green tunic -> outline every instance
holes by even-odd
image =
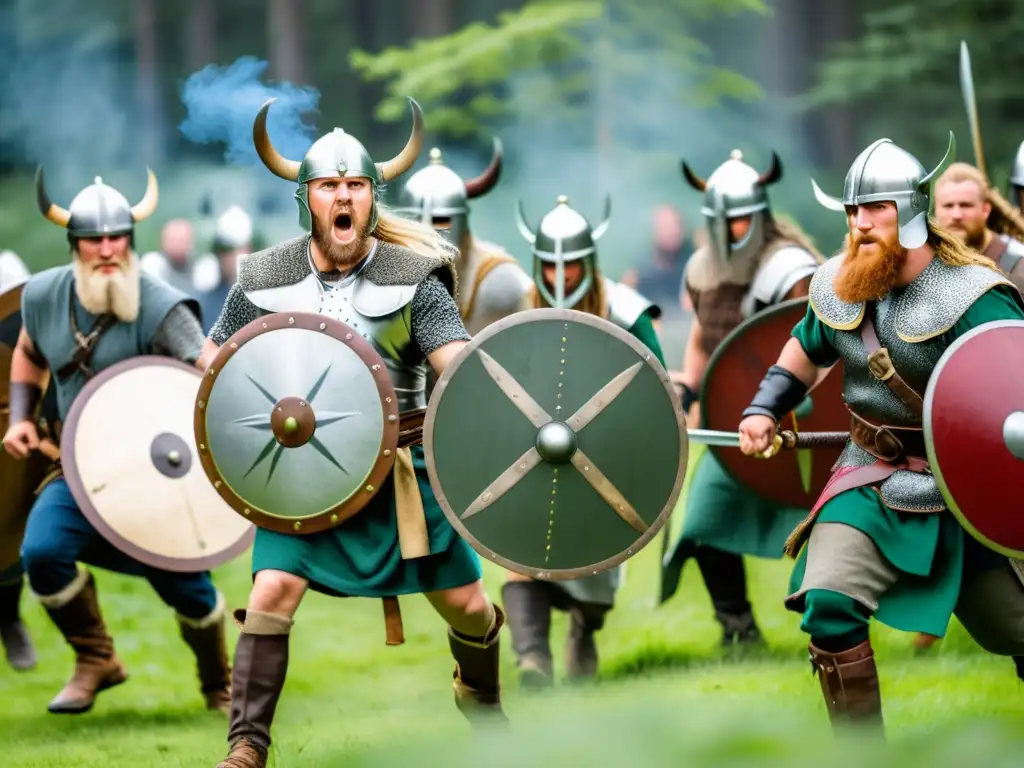
[[[1006,559],[982,547],[964,534],[962,527],[948,510],[933,514],[904,513],[893,510],[883,504],[878,494],[869,488],[858,488],[838,494],[821,508],[817,522],[840,523],[856,528],[869,536],[881,553],[902,575],[881,598],[874,618],[898,630],[943,636],[959,594],[966,549],[971,567],[983,568],[1000,565]],[[1006,286],[998,286],[982,295],[940,339],[946,347],[966,332],[985,323],[1007,319],[1024,320],[1024,314]],[[830,366],[840,359],[834,345],[835,330],[823,324],[809,307],[803,320],[795,327],[792,335],[799,340],[806,354],[819,365]],[[806,545],[799,555],[791,577],[790,594],[800,590],[805,570],[807,551]],[[804,600],[792,600],[786,604],[792,611],[803,612]]]

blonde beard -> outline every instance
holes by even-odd
[[[79,301],[89,313],[94,315],[113,314],[120,322],[131,323],[137,319],[140,306],[140,270],[137,255],[132,251],[126,264],[122,265],[119,271],[111,275],[105,275],[97,271],[91,271],[86,269],[76,254],[73,259],[73,267],[75,282],[75,291]]]

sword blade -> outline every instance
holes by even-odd
[[[821,446],[831,446],[844,444],[849,438],[849,432],[803,432],[797,433],[787,430],[782,430],[778,434],[782,439],[782,449],[809,449]],[[689,439],[693,442],[722,447],[739,447],[739,433],[735,432],[701,429],[689,429],[688,434]]]
[[[976,166],[987,179],[987,172],[985,167],[977,106],[969,51],[965,41],[961,41],[960,54],[960,82],[969,124],[975,156]]]

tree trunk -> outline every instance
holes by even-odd
[[[135,0],[135,49],[137,69],[136,84],[137,103],[139,112],[142,143],[141,149],[145,162],[152,167],[159,165],[163,149],[162,132],[163,125],[158,70],[159,53],[158,44],[156,0]]]
[[[820,3],[816,0],[801,0],[804,7],[803,12],[811,19],[815,32],[809,52],[816,66],[837,43],[852,40],[857,36],[860,28],[858,6],[853,0],[834,0],[828,3]],[[832,104],[813,117],[818,152],[824,164],[845,168],[853,160],[858,149],[857,142],[858,138],[855,128],[858,114],[856,110],[841,104]]]
[[[412,25],[411,36],[418,39],[426,39],[443,36],[455,30],[456,26],[456,10],[454,0],[409,0],[407,7],[407,13]]]
[[[215,0],[188,0],[187,13],[185,31],[186,38],[185,42],[186,64],[189,72],[195,72],[216,61],[216,25]]]
[[[268,48],[270,52],[270,69],[272,77],[299,85],[308,84],[307,36],[308,24],[308,0],[268,0]],[[368,4],[368,0],[362,0]]]

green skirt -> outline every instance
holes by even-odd
[[[311,589],[334,596],[385,597],[442,590],[470,584],[482,578],[480,559],[466,541],[459,536],[445,517],[430,486],[422,446],[413,446],[411,453],[424,508],[431,554],[421,558],[403,560],[400,549],[392,479],[390,477],[367,507],[338,527],[324,532],[304,536],[284,534],[258,528],[254,542],[252,568],[254,575],[261,570],[279,570],[299,576],[309,581]]]
[[[692,541],[734,554],[776,559],[783,557],[783,547],[788,536],[806,516],[807,510],[780,507],[759,497],[739,484],[728,475],[709,450],[704,450],[699,458],[685,495],[685,517],[680,540]]]
[[[947,511],[931,514],[901,513],[888,508],[872,488],[856,488],[840,494],[823,505],[816,522],[841,523],[858,529],[869,537],[883,556],[900,573],[896,583],[879,598],[879,607],[874,616],[880,622],[900,631],[925,633],[942,637],[945,633],[959,594],[964,562],[964,536],[962,528],[954,516]],[[790,595],[801,589],[806,565],[807,547],[804,546],[796,562],[790,581]],[[803,600],[791,600],[786,603],[790,610],[803,612]]]

